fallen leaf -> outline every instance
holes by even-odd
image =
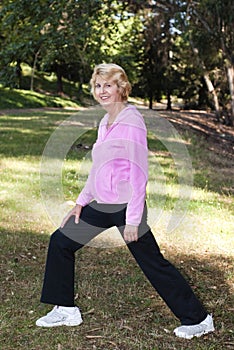
[[[171,332],[167,329],[165,327],[163,330],[164,330],[167,334]]]
[[[89,339],[102,338],[106,338],[104,336],[98,335],[86,335],[86,338]]]
[[[96,310],[93,308],[85,312],[83,312],[83,315],[86,315],[94,312]]]
[[[124,325],[120,327],[123,328],[127,329],[131,331],[133,331],[133,328],[132,328],[128,326],[127,326]]]
[[[87,331],[89,332],[93,332],[99,330],[103,329],[101,328],[103,327],[97,327],[99,328],[94,328]]]

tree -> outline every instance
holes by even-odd
[[[234,2],[230,0],[203,0],[199,2],[192,0],[149,0],[145,1],[135,0],[125,1],[95,0],[34,0],[28,5],[28,0],[3,0],[0,5],[0,81],[8,86],[21,87],[21,63],[27,63],[32,67],[31,90],[34,86],[34,73],[36,69],[57,74],[57,91],[62,94],[64,78],[77,83],[80,89],[89,81],[93,65],[102,62],[115,62],[124,66],[133,84],[133,93],[148,100],[151,109],[154,101],[160,101],[162,97],[167,96],[167,110],[172,108],[171,99],[173,95],[180,97],[188,104],[194,103],[198,106],[212,104],[218,113],[220,106],[230,109],[232,117],[229,122],[233,122],[234,110],[234,47],[233,28]]]
[[[64,1],[38,0],[33,1],[28,7],[28,0],[12,0],[9,2],[4,0],[0,17],[1,21],[0,29],[2,34],[2,48],[0,54],[3,76],[6,74],[5,81],[9,86],[9,75],[6,68],[13,69],[22,62],[25,62],[32,66],[34,71],[36,66],[56,74],[58,83],[58,92],[62,94],[63,90],[62,78],[64,77],[81,83],[87,82],[90,76],[90,68],[98,58],[102,61],[102,50],[101,52],[102,41],[100,33],[100,27],[102,27],[104,33],[109,29],[104,27],[107,22],[112,10],[111,1],[107,0],[103,1],[97,0],[93,1],[75,0]],[[17,74],[11,76],[12,85],[16,85],[14,81]]]
[[[167,95],[167,109],[171,110],[171,95],[177,90],[178,92],[178,79],[179,71],[176,67],[177,58],[174,53],[178,51],[175,46],[176,45],[177,35],[175,28],[175,19],[181,7],[181,2],[176,0],[164,1],[165,0],[155,1],[149,1],[142,2],[140,1],[129,1],[129,10],[132,10],[142,18],[143,30],[142,29],[143,45],[141,60],[141,78],[138,85],[140,96],[149,98],[149,108],[153,108],[153,100],[160,101],[163,95]]]
[[[29,7],[27,0],[9,1],[3,0],[0,16],[1,47],[0,56],[1,79],[4,83],[13,87],[21,87],[21,76],[20,74],[21,70],[20,66],[23,61],[31,65],[32,65],[43,42],[43,39],[41,35],[41,31],[45,25],[45,21],[48,9],[47,7],[48,1],[44,0],[32,1]]]
[[[222,68],[225,67],[228,85],[229,86],[230,104],[230,116],[229,123],[233,125],[234,119],[234,36],[233,32],[234,12],[234,2],[231,0],[203,0],[199,2],[193,1],[189,2],[190,15],[193,26],[193,31],[192,36],[196,42],[196,38],[203,38],[203,41],[197,41],[199,47],[203,49],[199,51],[199,55],[203,61],[207,60],[208,57],[211,62],[211,58],[216,57],[216,60],[221,54],[222,62]],[[206,38],[206,45],[204,45],[204,38]],[[213,54],[215,49],[216,55],[214,56]]]

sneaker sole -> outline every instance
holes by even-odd
[[[215,329],[213,328],[208,330],[207,330],[203,332],[195,334],[196,335],[192,335],[190,336],[183,333],[178,333],[174,332],[176,336],[182,338],[190,340],[191,339],[194,337],[201,337],[201,336],[209,333],[214,332]]]
[[[36,322],[36,325],[39,327],[44,327],[48,328],[52,327],[67,326],[80,326],[78,325],[82,324],[83,320],[79,320],[81,321],[71,322],[72,321],[68,322],[59,322],[51,324],[46,323],[42,322]]]

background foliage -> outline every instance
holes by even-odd
[[[57,83],[54,93],[64,94],[64,81],[74,82],[81,94],[89,81],[93,65],[102,62],[115,62],[124,66],[133,84],[133,95],[149,100],[150,109],[154,102],[167,97],[167,109],[171,109],[172,96],[180,100],[185,107],[215,109],[218,120],[222,120],[227,124],[232,124],[234,113],[234,48],[233,27],[234,5],[232,0],[217,1],[215,0],[187,1],[175,0],[144,1],[76,0],[34,0],[28,6],[28,0],[2,0],[0,7],[0,81],[3,86],[35,90],[39,89],[34,81],[35,71],[56,75]],[[31,68],[30,79],[27,86],[23,86],[22,71],[22,64],[27,64]]]

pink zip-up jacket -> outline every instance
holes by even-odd
[[[126,218],[126,224],[137,226],[140,224],[145,202],[146,192],[146,187],[148,179],[148,161],[147,132],[143,117],[136,108],[135,106],[127,105],[118,115],[111,127],[107,129],[108,113],[104,116],[100,123],[96,142],[93,146],[92,153],[92,167],[86,183],[83,189],[77,198],[76,203],[84,206],[94,199],[99,203],[118,204],[127,203]]]

